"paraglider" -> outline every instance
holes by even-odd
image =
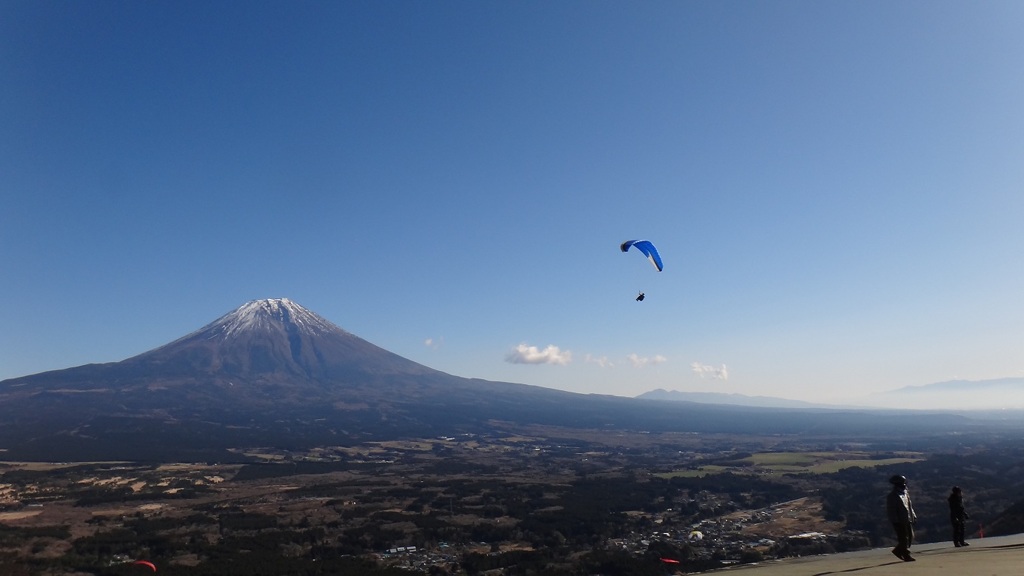
[[[137,560],[131,563],[133,565],[138,565],[147,567],[151,569],[154,573],[157,572],[157,568],[152,562],[144,560]]]
[[[626,252],[632,247],[644,254],[652,264],[659,272],[663,270],[663,264],[660,255],[654,245],[649,240],[629,240],[621,244],[620,248],[622,252]]]
[[[658,272],[663,271],[663,265],[661,257],[654,244],[647,240],[629,240],[621,244],[620,248],[622,252],[628,252],[630,248],[634,248],[638,251],[645,255]],[[640,291],[635,301],[642,302],[645,298],[644,292]]]

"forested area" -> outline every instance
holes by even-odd
[[[602,451],[584,442],[559,444],[540,451],[507,443],[484,450],[479,438],[460,452],[453,442],[444,449],[417,446],[405,454],[393,447],[373,461],[304,462],[287,460],[261,464],[173,466],[114,464],[71,465],[42,471],[11,469],[2,478],[12,490],[34,490],[22,500],[22,510],[45,510],[66,503],[69,512],[88,518],[84,526],[0,526],[0,574],[78,573],[120,576],[140,573],[128,560],[142,557],[160,566],[160,574],[219,575],[418,574],[474,576],[496,570],[512,576],[663,575],[667,558],[672,570],[692,572],[736,562],[753,562],[767,558],[840,552],[893,543],[883,507],[890,474],[907,475],[918,516],[918,542],[948,540],[947,496],[953,483],[963,487],[972,518],[969,532],[1005,533],[1021,531],[1024,451],[1011,442],[937,452],[898,465],[852,466],[833,472],[775,472],[750,465],[752,452],[729,449],[679,455],[677,464],[666,464],[679,450],[667,443],[647,452],[635,449]],[[768,539],[743,532],[780,503],[800,500],[818,502],[821,515],[840,529],[816,538],[789,538],[784,531]],[[815,457],[835,460],[851,454],[835,447]],[[778,460],[787,453],[761,452],[762,460]],[[704,532],[703,540],[687,538],[696,527]],[[893,453],[879,451],[878,461],[890,461]]]

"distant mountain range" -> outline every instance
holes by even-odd
[[[767,396],[752,396],[730,393],[681,391],[658,389],[641,394],[637,398],[655,400],[696,402],[700,403],[770,408],[884,409],[907,410],[942,410],[954,412],[966,411],[1019,410],[1024,409],[1024,378],[1003,378],[977,381],[955,380],[916,386],[910,386],[861,398],[856,401],[856,405],[827,405]]]
[[[994,390],[1002,390],[1006,389],[1019,390],[1024,389],[1024,378],[1006,378],[983,380],[953,380],[924,385],[908,386],[896,390],[891,393],[910,393],[915,394],[919,393],[952,392],[965,392],[981,393]]]
[[[458,377],[429,368],[371,344],[288,299],[253,300],[192,333],[159,348],[119,362],[87,365],[0,381],[0,448],[6,459],[82,460],[101,459],[167,459],[222,460],[240,457],[230,450],[241,446],[273,446],[285,448],[348,444],[368,440],[487,432],[496,428],[538,425],[583,429],[836,436],[851,435],[931,434],[977,425],[969,418],[925,414],[911,415],[860,411],[729,406],[571,393],[533,386]]]
[[[875,406],[880,405],[894,408],[917,409],[974,410],[1024,410],[1024,378],[1002,378],[996,379],[972,381],[966,380],[954,380],[918,386],[909,386],[873,396],[869,405]]]
[[[751,396],[734,393],[697,392],[657,389],[641,394],[635,398],[665,401],[681,401],[712,404],[770,408],[841,408],[843,407],[833,405],[817,404],[803,401],[764,396]]]

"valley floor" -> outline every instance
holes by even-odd
[[[238,463],[52,463],[0,462],[0,574],[130,574],[129,560],[140,557],[159,564],[164,574],[312,574],[576,575],[662,576],[745,564],[766,574],[897,574],[925,574],[974,559],[986,567],[1007,555],[1024,560],[1017,540],[977,539],[970,549],[955,549],[944,543],[917,545],[918,563],[898,563],[883,547],[891,537],[878,506],[895,467],[916,480],[920,542],[945,540],[948,523],[943,499],[949,477],[965,478],[972,489],[972,516],[990,532],[992,511],[1008,509],[1019,479],[1012,471],[1021,458],[1015,447],[975,454],[935,454],[773,437],[571,433],[551,429],[323,447],[301,453],[268,448],[240,449]],[[861,549],[852,555],[812,556]],[[830,557],[841,564],[815,564]],[[995,478],[1003,483],[981,488]]]

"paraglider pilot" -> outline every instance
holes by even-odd
[[[630,248],[634,248],[641,253],[648,259],[659,273],[664,269],[660,255],[657,250],[651,242],[646,240],[629,240],[620,245],[621,252],[627,252]],[[644,293],[640,292],[635,301],[643,301],[645,297]]]

